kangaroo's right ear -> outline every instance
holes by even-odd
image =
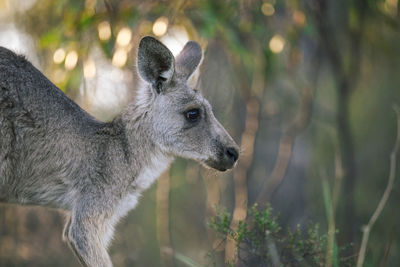
[[[175,66],[175,62],[174,57],[168,48],[160,42],[154,38],[149,36],[145,36],[147,37],[142,38],[139,45],[138,54],[138,68],[140,76],[151,85],[159,94],[162,90],[163,85],[169,82],[172,77],[174,73]]]

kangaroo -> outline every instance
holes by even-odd
[[[162,43],[149,35],[141,39],[138,50],[137,63],[139,75],[144,81],[139,89],[135,100],[126,107],[121,114],[108,123],[98,121],[83,110],[64,94],[27,60],[0,46],[0,202],[56,207],[65,211],[68,219],[64,228],[63,237],[83,266],[113,266],[106,248],[112,239],[115,223],[135,207],[142,191],[148,188],[177,156],[195,160],[206,166],[222,171],[232,168],[238,159],[240,149],[214,116],[209,102],[197,91],[189,87],[188,80],[198,66],[202,58],[201,46],[190,40],[176,58]]]

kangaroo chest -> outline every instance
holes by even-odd
[[[152,156],[146,165],[144,166],[139,174],[132,184],[136,191],[142,192],[144,190],[148,189],[161,174],[167,169],[171,162],[173,158],[160,153],[161,154],[156,154]]]
[[[161,174],[167,169],[171,162],[173,158],[160,154],[154,156],[150,158],[149,164],[142,168],[141,172],[139,174],[133,182],[132,185],[133,190],[123,197],[120,202],[118,206],[117,213],[117,217],[121,217],[125,216],[128,212],[136,206],[140,197],[142,192],[150,187]]]

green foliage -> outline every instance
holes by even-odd
[[[271,206],[267,205],[265,209],[261,209],[261,211],[256,204],[249,209],[248,219],[245,221],[239,221],[237,229],[230,228],[231,216],[228,212],[217,207],[217,215],[210,220],[209,227],[213,229],[225,240],[229,239],[234,241],[237,251],[236,257],[240,264],[248,266],[324,266],[326,263],[326,258],[328,234],[324,232],[321,236],[318,224],[311,223],[304,229],[299,225],[293,230],[284,230],[279,223],[279,216],[275,216]],[[332,261],[339,263],[339,266],[351,266],[352,262],[348,259],[343,258],[339,258]],[[344,250],[343,246],[340,251]]]

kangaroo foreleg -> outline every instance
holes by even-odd
[[[65,227],[64,232],[64,237],[72,250],[82,265],[89,267],[111,267],[112,265],[111,261],[106,249],[103,236],[104,236],[107,226],[104,221],[96,220],[88,216],[82,217],[76,214],[72,214]]]

